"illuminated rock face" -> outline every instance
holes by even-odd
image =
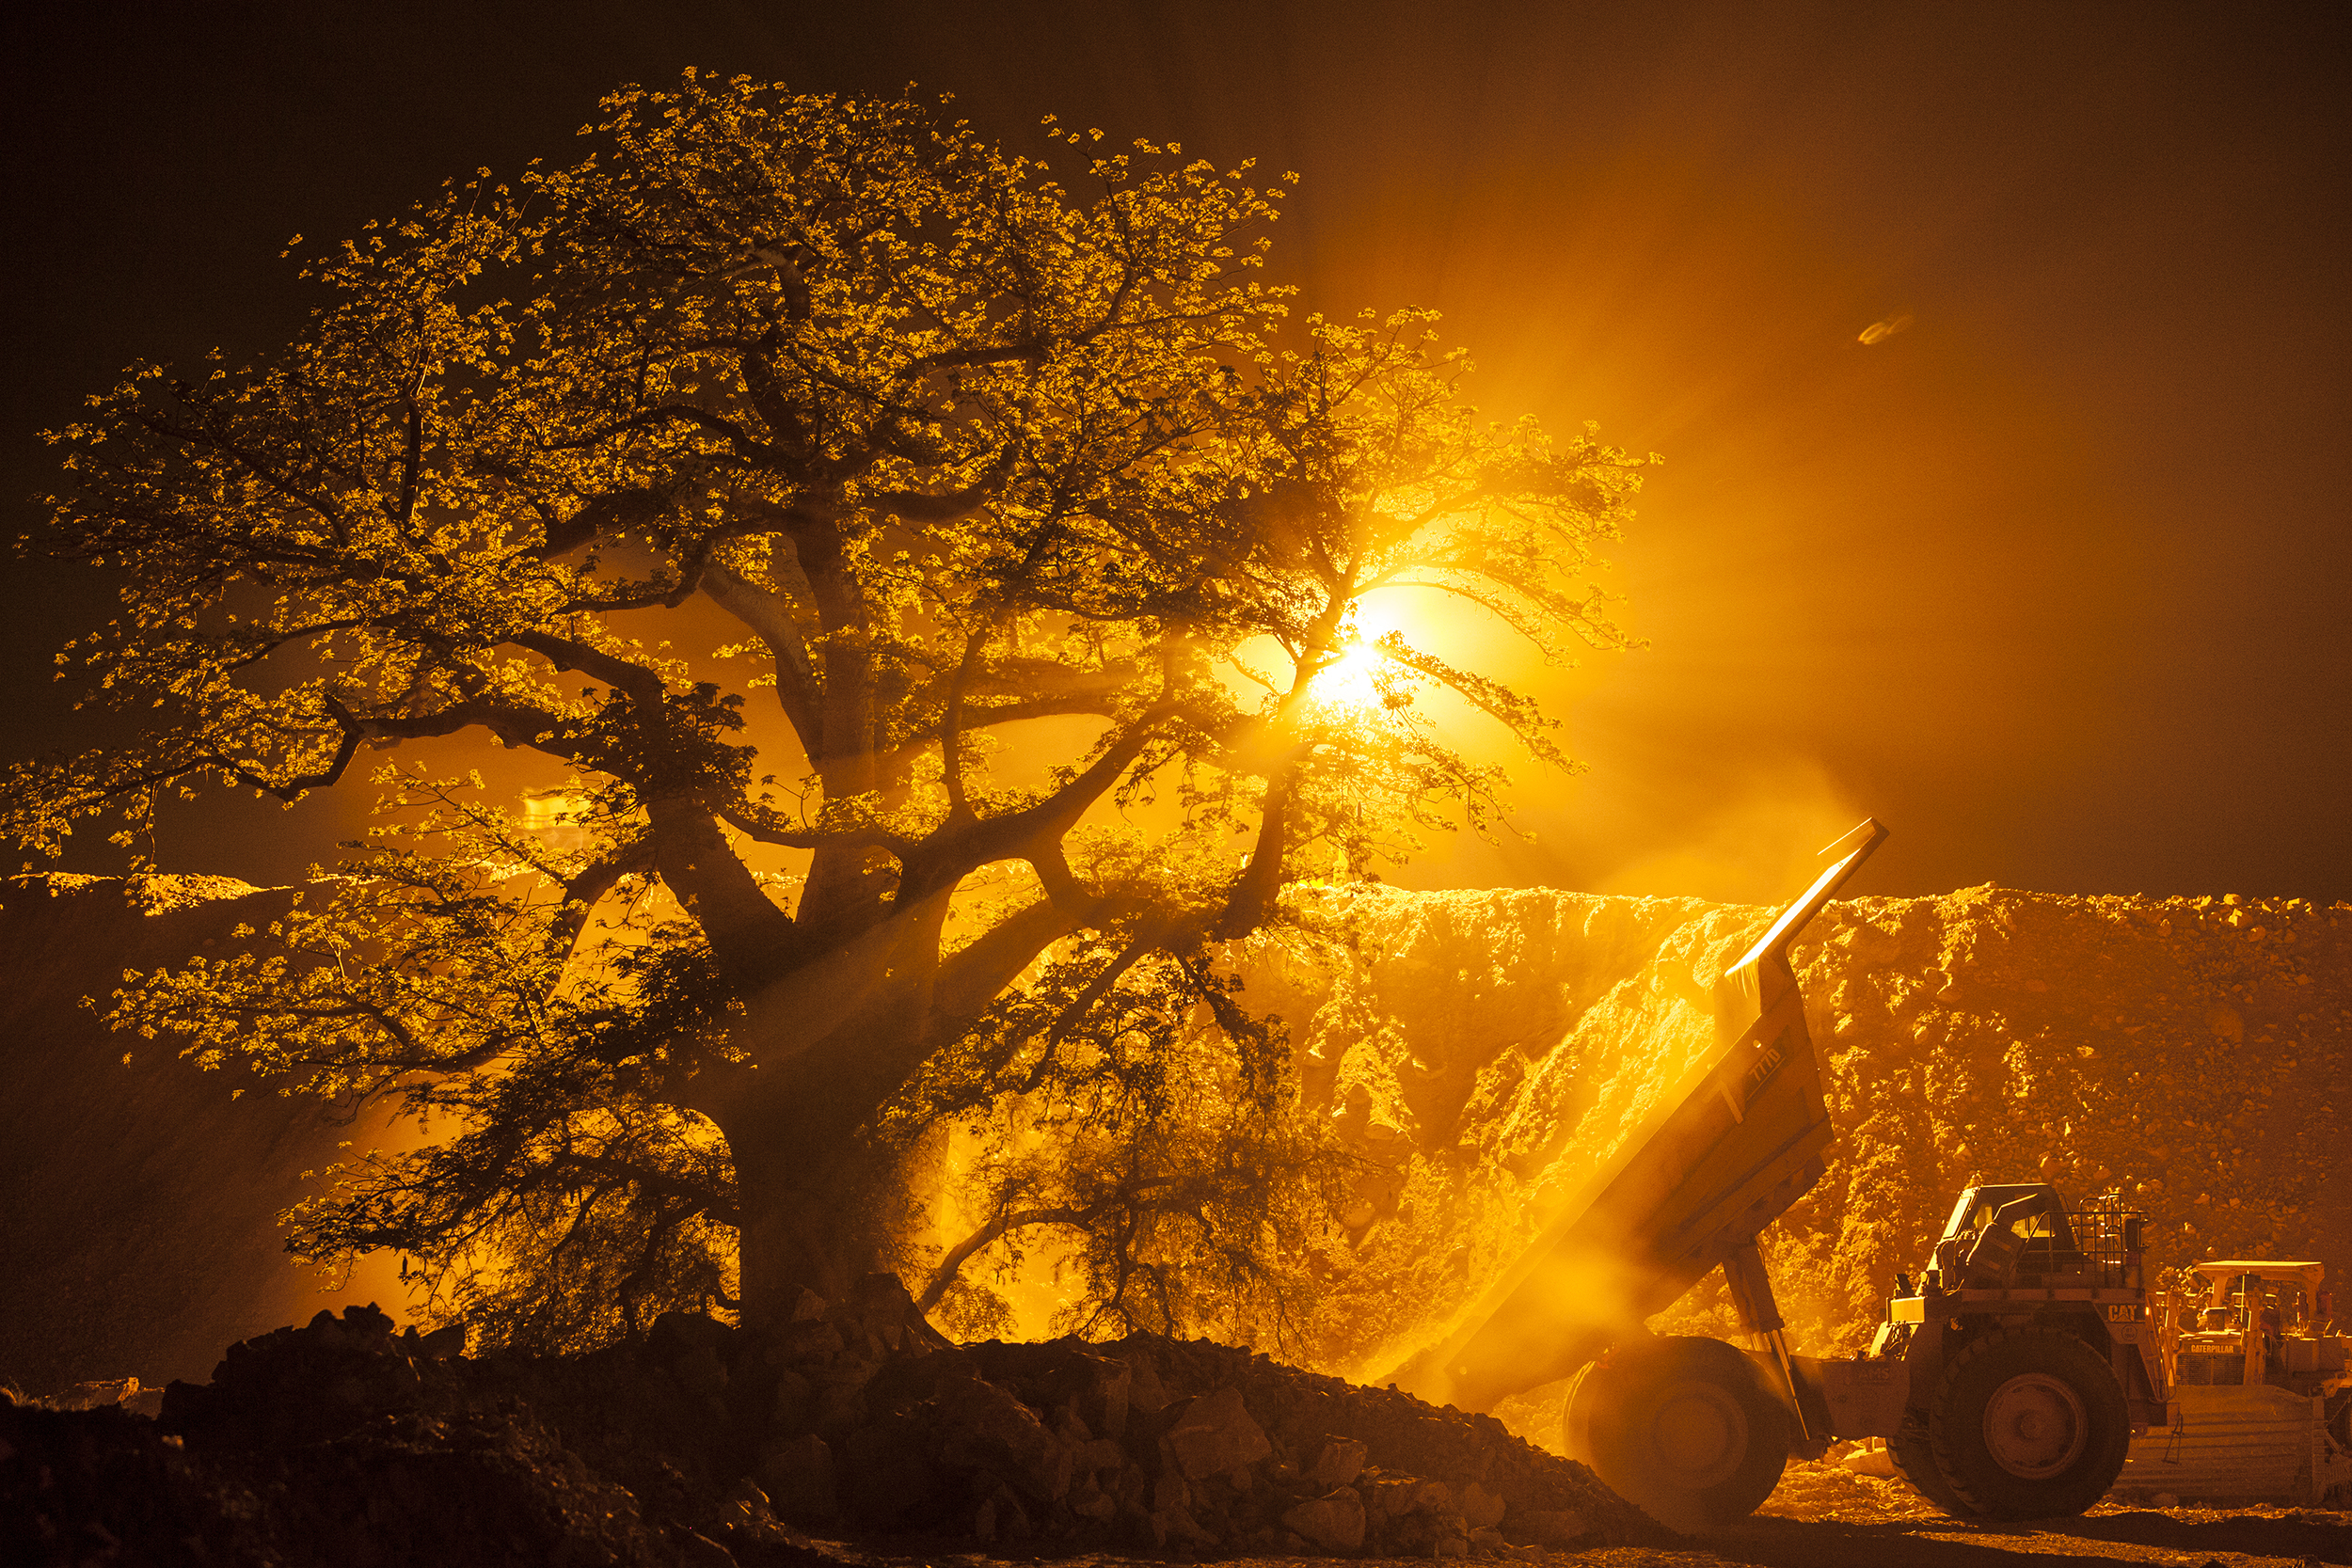
[[[225,878],[103,879],[49,876],[0,883],[0,1058],[7,1085],[0,1115],[0,1377],[37,1396],[86,1379],[135,1375],[148,1385],[207,1377],[226,1344],[316,1311],[316,1275],[285,1256],[276,1215],[308,1192],[303,1174],[335,1161],[341,1140],[369,1141],[379,1124],[335,1125],[317,1102],[281,1099],[240,1069],[203,1074],[162,1043],[108,1032],[82,1000],[109,998],[125,971],[180,962],[192,953],[221,950],[239,923],[263,925],[286,909],[289,890],[259,890]]]
[[[2050,1180],[2076,1204],[2113,1185],[2150,1214],[2153,1264],[2227,1255],[2317,1257],[2352,1290],[2352,908],[2289,901],[2071,897],[1983,887],[1931,899],[1860,899],[1829,907],[1795,951],[1838,1135],[1824,1180],[1766,1235],[1765,1247],[1794,1337],[1814,1353],[1848,1352],[1865,1342],[1898,1270],[1917,1270],[1958,1190],[1971,1180]],[[1359,1181],[1345,1245],[1335,1250],[1318,1365],[1371,1378],[1425,1341],[1518,1251],[1708,1037],[1711,983],[1760,933],[1769,910],[1548,891],[1414,894],[1374,888],[1316,893],[1309,908],[1339,943],[1326,961],[1261,959],[1248,970],[1251,1004],[1289,1020],[1311,1101],[1385,1169]],[[1677,1332],[1729,1333],[1735,1325],[1718,1278],[1709,1277],[1659,1322]]]

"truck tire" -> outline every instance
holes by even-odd
[[[1667,1338],[1619,1347],[1578,1374],[1567,1402],[1563,1432],[1570,1456],[1586,1463],[1609,1487],[1674,1529],[1690,1530],[1731,1524],[1748,1516],[1776,1487],[1789,1452],[1789,1415],[1745,1356],[1723,1341],[1701,1338]]]
[[[1907,1411],[1903,1424],[1887,1441],[1888,1449],[1899,1471],[1932,1504],[1954,1518],[1964,1519],[1975,1517],[1971,1510],[1962,1502],[1937,1466],[1925,1425],[1915,1411]]]
[[[1928,1435],[1933,1465],[1968,1514],[2006,1520],[2081,1514],[2106,1492],[2122,1469],[2131,1433],[2125,1395],[2106,1359],[2071,1334],[2046,1326],[1990,1330],[1969,1342],[1948,1359],[1928,1411]]]

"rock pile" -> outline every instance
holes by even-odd
[[[1404,1394],[1351,1386],[1229,1347],[1140,1336],[1114,1342],[946,1344],[921,1321],[896,1278],[876,1275],[846,1313],[806,1295],[788,1323],[760,1333],[673,1314],[657,1323],[651,1345],[677,1389],[732,1426],[747,1448],[751,1476],[776,1513],[799,1525],[1075,1549],[1499,1557],[1551,1546],[1656,1539],[1657,1528],[1578,1466],[1527,1447],[1491,1418],[1434,1409]]]
[[[1668,1538],[1580,1466],[1527,1447],[1495,1421],[1302,1372],[1229,1347],[1140,1336],[1118,1342],[949,1344],[925,1323],[895,1277],[876,1275],[845,1304],[805,1296],[788,1321],[748,1331],[698,1316],[666,1314],[641,1343],[571,1358],[463,1357],[459,1332],[396,1334],[383,1313],[362,1306],[232,1346],[209,1385],[173,1384],[154,1422],[113,1405],[82,1413],[0,1406],[0,1534],[43,1544],[32,1561],[205,1561],[643,1564],[808,1563],[818,1550],[804,1532],[1029,1551],[1140,1550],[1197,1557],[1285,1554],[1509,1558]]]

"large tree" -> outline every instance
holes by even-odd
[[[1416,694],[1441,686],[1560,762],[1534,703],[1396,634],[1362,643],[1356,607],[1400,587],[1462,597],[1549,652],[1621,641],[1583,578],[1638,481],[1623,452],[1478,421],[1422,316],[1291,324],[1253,273],[1277,198],[1167,147],[1084,162],[1083,198],[937,110],[688,77],[675,91],[616,93],[578,165],[463,182],[316,262],[323,300],[298,340],[249,368],[137,369],[64,433],[67,478],[35,547],[114,575],[124,613],[75,651],[103,698],[142,717],[140,745],[14,769],[5,810],[22,842],[54,853],[76,823],[149,817],[164,794],[227,785],[292,800],[345,783],[362,751],[421,746],[428,759],[382,767],[384,823],[248,952],[134,978],[114,1016],[214,1063],[240,1057],[301,1092],[397,1100],[442,1134],[417,1153],[356,1161],[301,1216],[294,1244],[321,1257],[395,1246],[505,1338],[575,1342],[730,1288],[753,1317],[878,1267],[910,1271],[928,1303],[972,1308],[971,1263],[1052,1229],[1110,1322],[1248,1325],[1306,1240],[1329,1150],[1294,1117],[1280,1024],[1254,1015],[1219,955],[1276,920],[1296,878],[1371,875],[1427,828],[1492,820],[1503,777],[1454,750]],[[476,742],[537,753],[548,774],[524,811],[437,768]],[[911,1252],[912,1200],[947,1186],[973,1230],[938,1259]],[[1367,700],[1332,701],[1315,683],[1343,659],[1377,666]],[[664,639],[730,644],[689,660]]]

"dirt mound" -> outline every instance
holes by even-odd
[[[2233,1255],[2319,1258],[2338,1279],[2352,1263],[2352,1184],[2343,1180],[2352,1079],[2352,909],[2280,900],[2059,896],[1987,886],[1935,898],[1867,898],[1829,905],[1795,951],[1837,1135],[1824,1180],[1763,1238],[1794,1337],[1813,1354],[1847,1353],[1866,1342],[1898,1270],[1916,1270],[1958,1190],[1972,1180],[2049,1180],[2078,1204],[2113,1186],[2149,1213],[2152,1264]],[[1244,966],[1251,1005],[1285,1017],[1301,1054],[1307,1094],[1372,1162],[1327,1264],[1326,1310],[1305,1360],[1371,1381],[1429,1341],[1507,1265],[1711,1037],[1711,985],[1761,933],[1770,910],[1538,890],[1414,894],[1376,888],[1329,888],[1302,906],[1323,945],[1259,949]],[[1665,1332],[1721,1334],[1737,1329],[1718,1279],[1709,1278],[1655,1324]]]
[[[521,1564],[809,1563],[823,1555],[803,1529],[958,1549],[1016,1546],[1025,1552],[1176,1551],[1190,1555],[1534,1556],[1546,1546],[1655,1544],[1670,1537],[1574,1465],[1527,1447],[1495,1421],[1299,1371],[1226,1346],[1156,1338],[950,1346],[924,1324],[896,1279],[875,1275],[858,1301],[833,1307],[805,1297],[795,1321],[760,1332],[673,1313],[641,1343],[577,1358],[464,1357],[453,1334],[398,1334],[382,1312],[359,1307],[232,1346],[209,1385],[172,1384],[155,1421],[113,1406],[77,1412],[0,1405],[0,1532],[38,1545],[34,1561]]]

